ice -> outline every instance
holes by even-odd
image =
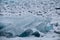
[[[0,36],[0,40],[60,40],[59,36],[60,38],[60,0],[0,0],[0,35],[4,35],[2,36]],[[32,33],[37,32],[40,34],[40,37],[36,37],[30,34],[29,33],[29,37],[23,37],[25,38],[19,37],[18,36],[27,30],[28,29],[29,29],[33,31],[34,32]],[[10,35],[11,34],[13,35]]]

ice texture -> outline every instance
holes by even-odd
[[[0,0],[0,40],[60,40],[60,37],[59,39],[60,35],[60,0]],[[23,34],[25,34],[24,31],[25,33],[27,29],[29,29],[33,31],[33,32],[28,33],[27,31],[26,35],[28,35],[28,36],[24,38],[20,37],[21,34],[25,35]],[[41,35],[38,37],[37,38],[35,32],[39,32],[37,33]],[[31,33],[33,34],[30,34]]]

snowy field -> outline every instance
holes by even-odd
[[[0,0],[0,40],[60,40],[60,0]]]

